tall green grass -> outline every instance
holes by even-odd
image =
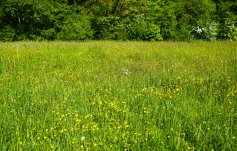
[[[101,41],[99,42],[24,42],[0,43],[0,150],[104,150],[213,150],[236,150],[237,144],[237,42],[194,42],[190,43],[178,42],[123,42]]]

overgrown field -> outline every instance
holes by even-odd
[[[97,41],[93,42],[26,42],[0,43],[0,150],[77,150],[87,150],[91,151],[102,150],[131,150],[136,151],[155,150],[236,150],[237,144],[237,42],[194,42],[190,43],[178,42],[126,42]]]

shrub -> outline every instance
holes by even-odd
[[[127,34],[128,39],[131,40],[143,40],[147,41],[154,40],[161,40],[163,39],[160,33],[160,29],[159,26],[147,20],[146,19],[143,14],[138,14],[140,15],[136,15],[132,16],[129,20],[128,18],[124,24],[123,22],[123,29],[121,30],[125,30]]]
[[[72,15],[72,16],[67,18],[63,23],[60,28],[61,28],[59,33],[57,35],[57,39],[64,40],[82,40],[91,39],[93,35],[93,31],[92,33],[90,22],[89,19],[83,16],[76,15]]]
[[[0,41],[13,41],[15,36],[15,32],[14,28],[13,28],[10,26],[5,26],[4,28],[0,30]]]
[[[41,32],[41,36],[45,38],[46,39],[53,40],[55,37],[56,33],[55,28],[49,28],[51,29],[43,30]]]
[[[223,26],[220,26],[220,31],[221,31],[220,33],[221,37],[225,38],[226,39],[237,40],[237,26],[234,24],[237,24],[237,22],[230,19],[226,19]]]
[[[196,26],[194,26],[191,32],[193,38],[196,39],[213,40],[215,40],[218,34],[218,23],[214,22],[206,22],[198,21]]]
[[[159,40],[163,40],[163,39],[160,33],[160,28],[159,26],[154,24],[150,24],[149,26],[148,24],[148,28],[145,30],[144,35],[144,39],[142,40],[150,40],[148,41],[152,40],[156,40],[155,41]]]

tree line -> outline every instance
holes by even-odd
[[[188,41],[194,39],[210,40],[221,39],[237,40],[237,0],[147,0],[0,0],[0,41],[36,40],[124,40],[139,40],[150,41],[167,40]]]

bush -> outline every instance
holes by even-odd
[[[147,40],[151,41],[155,40],[156,41],[163,40],[163,39],[160,33],[160,27],[154,24],[151,24],[147,26],[149,27],[145,30],[144,35],[144,39],[142,40]]]
[[[67,18],[63,23],[60,28],[61,28],[59,33],[57,33],[57,39],[62,40],[83,40],[92,39],[93,35],[93,31],[91,29],[91,25],[89,19],[85,17],[77,15],[75,17],[74,15],[72,16]]]
[[[191,32],[193,38],[196,39],[213,40],[215,40],[217,38],[218,32],[218,23],[214,22],[207,22],[205,23],[201,21],[199,21],[196,26],[194,26]]]
[[[117,22],[118,21],[116,17],[112,17],[108,16],[110,17],[94,17],[91,19],[92,25],[93,30],[95,31],[94,34],[94,39],[100,39],[104,40],[111,39],[115,39],[117,38],[115,33],[118,29],[118,27],[117,27],[115,22]]]
[[[97,18],[93,20],[93,29],[96,31],[95,36],[96,39],[103,39],[122,40],[143,40],[147,41],[154,40],[162,40],[162,36],[160,34],[160,30],[159,26],[154,24],[150,22],[145,18],[143,14],[137,14],[139,15],[134,15],[126,17],[122,19],[118,17],[103,17]]]
[[[234,24],[237,24],[237,22],[230,19],[226,19],[223,26],[220,26],[220,31],[221,31],[220,33],[221,37],[226,38],[224,39],[237,40],[237,26]]]
[[[55,28],[49,28],[51,29],[43,30],[41,32],[41,36],[45,38],[45,39],[52,40],[55,38],[56,33]]]
[[[13,28],[10,26],[5,26],[4,28],[0,30],[0,41],[13,41],[15,36],[15,32],[14,28]]]
[[[159,26],[152,23],[147,20],[146,19],[143,14],[138,14],[140,15],[135,15],[128,19],[123,24],[122,28],[119,33],[123,33],[123,30],[126,31],[127,39],[132,40],[143,40],[147,41],[156,40],[161,40],[163,39],[160,33],[160,29]]]

